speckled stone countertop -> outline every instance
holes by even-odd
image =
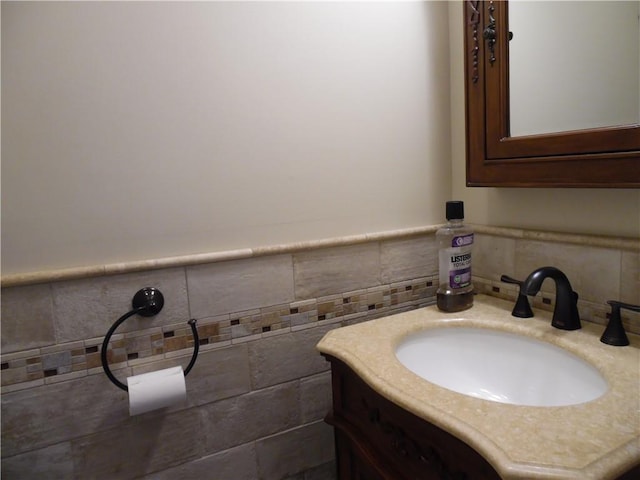
[[[484,456],[504,479],[614,479],[640,462],[640,336],[628,335],[632,345],[625,347],[613,347],[599,342],[604,327],[584,322],[581,331],[563,331],[551,327],[551,317],[547,312],[535,311],[535,318],[519,319],[511,316],[511,303],[478,294],[471,309],[456,313],[442,313],[432,306],[330,331],[318,344],[319,351],[342,360],[376,391],[403,408],[458,437]],[[466,396],[443,388],[424,380],[403,366],[395,357],[395,348],[404,337],[416,331],[444,326],[449,327],[481,327],[522,334],[555,344],[583,358],[599,369],[609,384],[609,391],[599,398],[583,404],[558,407],[535,407],[504,404]]]

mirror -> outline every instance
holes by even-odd
[[[509,45],[510,132],[512,136],[530,135],[583,129],[635,124],[640,124],[640,1],[559,1],[547,2],[520,0],[511,2],[508,14],[509,29],[514,35]],[[594,32],[615,32],[615,34],[594,35]],[[546,92],[544,96],[530,94],[536,91]]]
[[[640,34],[638,30],[638,2],[573,2],[555,2],[479,0],[464,0],[467,186],[528,187],[573,187],[640,188]],[[618,8],[629,8],[623,15],[631,28],[623,34],[621,25],[610,26],[604,20],[604,12]],[[564,12],[543,10],[535,15],[525,8],[564,8]],[[604,56],[596,60],[593,53],[603,49]],[[560,53],[565,46],[571,46],[569,53]],[[619,99],[607,97],[609,93],[620,95]]]

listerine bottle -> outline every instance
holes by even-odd
[[[447,201],[446,206],[446,214],[447,224],[436,231],[439,249],[439,286],[436,293],[437,301],[437,307],[441,310],[447,312],[456,312],[470,308],[473,303],[473,288],[471,276],[472,272],[471,268],[472,260],[473,231],[463,223],[464,219],[464,205],[462,201]]]

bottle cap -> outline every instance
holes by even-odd
[[[464,219],[464,205],[463,201],[446,201],[446,220],[459,219]]]

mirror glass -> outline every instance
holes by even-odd
[[[536,1],[514,0],[509,3],[509,29],[514,35],[509,44],[510,130],[512,136],[518,136],[635,124],[640,124],[640,1]]]

